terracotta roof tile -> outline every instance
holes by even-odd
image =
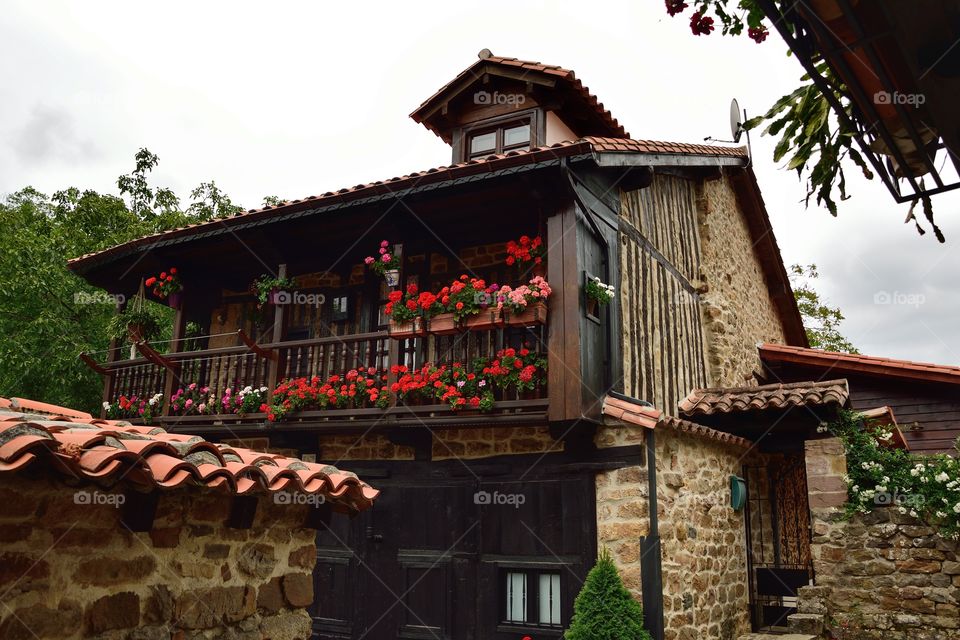
[[[767,361],[785,362],[826,368],[840,372],[857,372],[866,374],[960,384],[960,366],[942,365],[881,357],[825,351],[816,349],[770,344],[759,345],[759,353],[762,360]]]
[[[657,424],[657,428],[667,428],[699,437],[743,448],[748,448],[752,447],[754,443],[750,440],[679,418],[664,415]]]
[[[746,147],[727,147],[693,144],[597,137],[586,137],[577,140],[560,142],[546,146],[494,155],[448,166],[441,166],[403,176],[324,193],[318,196],[309,196],[298,201],[288,201],[279,205],[247,210],[230,217],[190,225],[146,236],[97,252],[85,254],[68,260],[68,266],[75,269],[94,258],[106,256],[122,250],[177,236],[186,236],[206,229],[222,227],[257,219],[267,218],[290,211],[328,204],[327,200],[343,202],[346,195],[349,200],[395,192],[399,188],[420,185],[508,168],[514,166],[588,153],[621,153],[665,154],[712,157],[747,158]]]
[[[678,404],[679,412],[687,416],[723,414],[739,412],[773,410],[801,406],[819,406],[833,404],[845,407],[849,398],[849,390],[846,379],[818,382],[804,382],[785,384],[774,384],[752,387],[696,389]]]
[[[353,512],[369,508],[379,492],[360,480],[356,475],[329,465],[305,462],[299,459],[212,443],[197,436],[168,433],[157,427],[135,426],[123,421],[104,420],[67,414],[82,414],[42,403],[43,414],[13,410],[13,405],[24,407],[26,403],[7,402],[0,398],[0,473],[11,473],[35,464],[45,464],[70,478],[130,483],[170,489],[185,486],[204,486],[236,494],[285,491],[323,495],[336,509]]]
[[[642,404],[638,402],[615,397],[611,395],[606,395],[603,400],[601,412],[605,415],[623,422],[651,429],[655,428],[662,413],[653,407]]]

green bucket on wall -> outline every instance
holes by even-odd
[[[731,506],[736,511],[742,510],[746,502],[747,495],[746,484],[744,479],[734,475],[730,475],[731,497]]]

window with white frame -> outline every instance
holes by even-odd
[[[542,626],[557,627],[561,626],[561,605],[560,574],[556,572],[548,572],[536,570],[508,570],[504,575],[505,614],[503,619],[507,623],[531,626]]]

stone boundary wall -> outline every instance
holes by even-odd
[[[661,537],[665,640],[735,640],[750,630],[744,513],[733,510],[730,504],[729,476],[742,474],[744,448],[665,428],[657,428],[657,452],[659,532]],[[597,473],[598,546],[609,548],[626,586],[639,601],[641,595],[640,538],[649,534],[648,490],[646,465]],[[609,430],[604,435],[625,444],[631,430]],[[642,438],[642,430],[634,428],[631,439]]]
[[[103,640],[193,640],[229,637],[238,640],[289,640],[310,638],[311,619],[306,609],[313,601],[313,568],[316,560],[315,531],[301,527],[308,507],[276,505],[268,498],[260,498],[253,527],[245,530],[225,527],[232,499],[223,493],[186,489],[162,492],[152,531],[132,534],[120,521],[120,509],[108,503],[119,495],[92,487],[71,488],[47,476],[20,477],[0,481],[0,593],[4,594],[0,611],[0,639],[17,640],[96,638]],[[82,491],[100,504],[77,504],[75,492]]]
[[[960,640],[960,547],[957,542],[944,540],[931,528],[893,507],[880,507],[867,514],[859,514],[848,520],[844,516],[842,506],[846,500],[846,486],[842,478],[847,468],[842,444],[835,438],[807,442],[807,467],[813,535],[812,548],[816,586],[800,589],[799,614],[790,618],[797,631],[819,634],[824,638],[849,638],[859,640]],[[841,636],[844,624],[850,629]]]

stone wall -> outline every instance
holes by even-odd
[[[869,513],[846,519],[842,508],[847,496],[842,477],[846,469],[842,444],[836,438],[807,442],[807,468],[813,533],[812,548],[816,586],[800,589],[799,614],[790,618],[797,630],[822,634],[826,638],[854,638],[861,640],[957,640],[960,636],[960,544],[941,538],[933,529],[892,507],[879,507]],[[843,627],[850,629],[843,636]]]
[[[309,637],[311,621],[306,609],[313,601],[314,531],[302,527],[307,507],[276,505],[266,497],[260,499],[253,528],[244,530],[225,527],[232,498],[222,493],[181,490],[162,492],[153,529],[148,533],[132,533],[120,523],[121,509],[113,505],[119,494],[97,491],[95,487],[72,489],[50,477],[39,476],[0,481],[0,544],[0,593],[4,593],[0,613],[0,639],[13,640],[96,638],[103,640],[183,640],[220,638],[289,640]],[[100,504],[82,504],[84,496]]]
[[[698,222],[702,250],[701,279],[706,290],[701,296],[704,323],[707,334],[710,381],[711,386],[741,386],[760,365],[755,344],[762,342],[784,343],[784,331],[775,306],[769,295],[761,265],[753,248],[754,242],[729,181],[726,177],[720,180],[704,181],[698,191]]]
[[[698,640],[702,638],[733,640],[749,630],[745,529],[743,513],[730,508],[729,476],[742,472],[744,449],[668,428],[657,428],[658,513],[662,552],[665,639],[670,640]],[[639,599],[641,595],[640,538],[649,534],[647,470],[644,465],[597,473],[598,546],[609,548],[627,587]]]
[[[432,460],[463,459],[473,459],[501,455],[514,455],[536,453],[557,453],[563,451],[563,443],[554,440],[546,427],[528,426],[506,427],[484,427],[478,426],[455,429],[434,429],[431,436]],[[325,435],[319,437],[320,452],[319,457],[334,464],[338,461],[349,460],[414,460],[414,447],[392,444],[386,436],[379,434],[358,434],[354,435]]]

